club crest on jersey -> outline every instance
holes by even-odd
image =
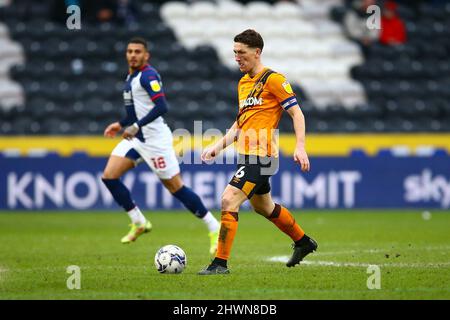
[[[262,105],[263,103],[263,99],[261,98],[249,97],[249,98],[241,100],[240,103],[240,108],[241,108],[258,105]]]
[[[160,84],[158,80],[154,80],[150,82],[150,85],[153,91],[155,92],[159,92],[161,89],[161,88]]]
[[[292,94],[293,92],[291,85],[290,86],[289,82],[285,81],[282,85],[285,90],[287,93]]]

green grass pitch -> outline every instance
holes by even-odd
[[[282,261],[291,253],[291,241],[272,224],[254,213],[242,212],[229,266],[232,274],[217,276],[198,276],[196,272],[209,263],[207,231],[202,222],[186,212],[146,212],[153,224],[153,230],[130,245],[121,245],[120,239],[128,230],[129,217],[119,212],[1,212],[0,217],[0,299],[303,299],[450,299],[450,211],[432,211],[430,219],[424,219],[421,211],[314,211],[296,212],[295,217],[308,234],[317,240],[319,247],[317,252],[307,257],[305,263],[294,268],[287,268]],[[187,267],[182,274],[174,275],[159,274],[154,266],[153,260],[156,250],[165,244],[177,244],[187,253]],[[81,290],[69,290],[65,284],[70,275],[65,269],[70,265],[78,265],[81,271]],[[379,265],[381,273],[381,288],[369,290],[367,286],[368,277],[367,268],[370,264]]]

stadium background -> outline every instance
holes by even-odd
[[[202,121],[202,131],[217,128],[223,132],[233,122],[236,112],[236,86],[240,73],[233,60],[232,37],[249,26],[261,32],[265,40],[263,62],[288,77],[300,99],[307,126],[307,147],[312,163],[313,172],[301,175],[290,160],[294,144],[290,119],[285,114],[280,124],[283,168],[273,180],[274,195],[294,208],[415,208],[450,208],[450,202],[450,101],[450,4],[446,1],[398,1],[396,10],[406,29],[406,40],[399,44],[384,44],[377,36],[368,44],[354,32],[358,25],[348,21],[356,5],[376,3],[384,10],[385,2],[332,0],[320,1],[143,1],[52,1],[2,0],[0,10],[0,165],[0,209],[117,209],[98,179],[108,155],[118,140],[107,140],[101,136],[106,125],[124,116],[121,91],[126,68],[124,53],[128,39],[137,35],[148,39],[152,56],[151,63],[160,71],[170,108],[165,118],[172,129],[194,130],[194,121]],[[232,171],[232,166],[184,165],[185,179],[205,200],[210,207],[218,208],[222,189]],[[154,182],[146,167],[142,166],[127,178],[138,201],[149,208],[178,208]],[[73,4],[81,7],[81,30],[69,30],[66,23],[71,14],[66,12],[66,7]],[[192,156],[198,158],[198,148]]]

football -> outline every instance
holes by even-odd
[[[185,252],[179,247],[175,245],[166,245],[159,249],[156,254],[154,259],[155,265],[159,273],[173,274],[180,273],[185,269],[187,262],[187,258]]]

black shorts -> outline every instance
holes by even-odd
[[[229,184],[241,190],[246,194],[249,200],[254,194],[265,194],[270,192],[271,188],[269,180],[272,175],[275,174],[278,168],[278,158],[274,158],[250,156],[240,156],[238,161],[237,170],[230,181]]]

